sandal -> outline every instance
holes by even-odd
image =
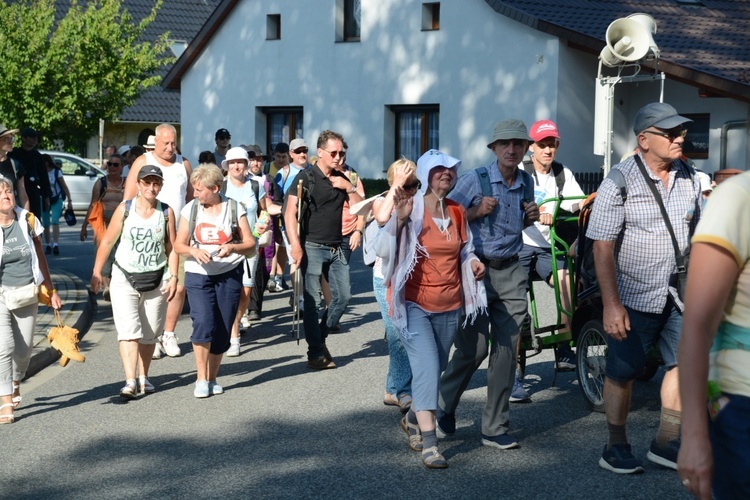
[[[409,439],[409,448],[414,451],[422,451],[423,447],[422,436],[418,425],[409,423],[405,415],[401,420],[400,424],[402,429],[407,435]]]
[[[434,469],[444,469],[448,467],[448,463],[446,459],[442,456],[438,450],[437,446],[434,446],[422,451],[422,459],[424,464],[427,468]]]
[[[0,424],[9,424],[14,423],[15,419],[14,415],[15,414],[12,413],[8,414],[0,414]],[[0,405],[0,410],[9,407],[13,408],[14,407],[14,403],[5,403],[7,404]]]
[[[411,395],[405,393],[400,395],[398,401],[398,405],[402,413],[407,413],[411,407],[413,399]]]
[[[384,405],[391,406],[399,406],[399,401],[394,394],[386,393],[385,394],[384,399],[383,401]]]
[[[15,384],[13,386],[13,392],[19,391],[19,394],[12,397],[12,403],[14,408],[17,408],[20,404],[22,400],[22,396],[20,394],[20,386]]]

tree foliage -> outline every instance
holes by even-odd
[[[55,0],[23,0],[9,4],[0,0],[0,51],[3,71],[0,80],[0,121],[10,128],[32,126],[41,132],[47,140],[63,139],[66,149],[72,149],[97,133],[99,120],[114,121],[146,89],[159,83],[161,78],[156,73],[157,69],[174,61],[168,54],[168,32],[153,41],[144,38],[144,31],[154,19],[164,0],[157,0],[149,15],[137,23],[123,6],[123,0],[72,0],[69,10],[62,18],[55,14]]]

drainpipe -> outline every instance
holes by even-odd
[[[743,120],[727,121],[722,127],[721,131],[720,146],[720,161],[719,168],[723,169],[727,168],[726,162],[727,150],[727,141],[728,131],[731,129],[742,128],[746,128],[748,124],[748,121]]]

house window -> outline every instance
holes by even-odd
[[[422,30],[425,31],[440,30],[440,3],[438,2],[422,3]]]
[[[281,18],[280,14],[271,14],[267,16],[267,40],[277,40],[281,39]]]
[[[710,119],[710,114],[685,114],[681,115],[694,121],[691,123],[686,123],[684,127],[688,130],[683,147],[683,154],[689,158],[694,159],[708,159],[709,155],[709,141]]]
[[[396,106],[392,107],[395,117],[395,158],[404,157],[415,162],[426,150],[439,148],[439,105],[422,105],[418,106]]]
[[[336,41],[343,42],[356,42],[360,41],[361,27],[361,0],[336,0]]]
[[[268,108],[264,110],[266,116],[268,149],[270,155],[273,151],[277,143],[284,142],[288,144],[295,138],[303,138],[303,112],[302,108],[290,108]]]

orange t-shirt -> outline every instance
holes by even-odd
[[[405,299],[417,304],[426,311],[435,312],[447,312],[461,307],[462,302],[460,269],[461,265],[460,252],[467,239],[464,210],[461,206],[450,200],[446,200],[447,204],[446,216],[450,219],[449,227],[442,233],[429,213],[425,211],[423,226],[418,238],[419,243],[428,251],[429,258],[419,257],[411,276],[407,281],[405,289]]]

